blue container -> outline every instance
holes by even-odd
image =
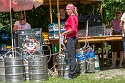
[[[81,54],[76,54],[76,57],[78,61],[86,60],[85,59],[85,55]]]
[[[89,50],[85,52],[86,58],[87,59],[96,57],[95,56],[95,54],[93,50]]]
[[[93,50],[91,50],[89,54],[90,58],[95,58],[95,54]]]
[[[2,40],[8,40],[9,38],[8,34],[4,35],[6,34],[2,34],[1,36]]]
[[[85,53],[86,59],[89,59],[90,57],[89,51],[86,51]]]

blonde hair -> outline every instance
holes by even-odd
[[[75,7],[74,12],[77,17],[78,17],[77,7]]]
[[[76,16],[78,17],[77,7],[72,4],[69,5],[72,5],[74,7],[74,11],[73,11]]]

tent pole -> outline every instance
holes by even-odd
[[[51,0],[49,0],[49,3],[50,7],[49,5],[50,9],[50,22],[52,25],[52,7]]]
[[[61,48],[60,37],[61,32],[60,31],[60,18],[59,5],[59,0],[57,0],[57,7],[58,19],[58,29],[59,41],[59,52],[61,52]]]
[[[10,22],[11,34],[11,38],[12,50],[12,57],[14,57],[14,51],[13,53],[14,49],[13,51],[14,44],[14,40],[13,33],[12,20],[12,10],[11,12],[12,4],[12,0],[9,0],[10,10]]]
[[[25,21],[26,19],[26,11],[24,9]]]

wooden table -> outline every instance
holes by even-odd
[[[104,42],[111,41],[121,41],[122,40],[122,36],[120,35],[113,35],[111,36],[99,36],[87,37],[87,41],[90,43],[102,43],[102,49],[103,49],[104,45]],[[50,39],[49,41],[45,41],[42,43],[47,44],[52,44],[52,49],[54,53],[54,44],[58,43],[59,41],[59,39]],[[78,40],[78,44],[81,43],[85,43],[86,39],[85,37],[79,37]],[[103,50],[102,51],[102,66],[104,66],[104,55]]]

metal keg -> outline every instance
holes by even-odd
[[[4,58],[5,66],[5,74],[6,82],[9,83],[17,83],[21,82],[22,83],[24,80],[25,82],[25,77],[24,68],[23,61],[21,57],[6,57]]]
[[[90,58],[86,60],[87,72],[91,72],[89,73],[95,72],[95,59],[94,58]]]
[[[27,61],[23,61],[24,66],[25,76],[26,81],[29,81],[29,72],[28,61],[26,62]]]
[[[65,77],[69,75],[69,66],[68,62],[67,57],[64,56],[66,55],[60,54],[59,54],[56,59],[57,59],[57,64],[58,76],[63,77]]]
[[[48,70],[47,57],[46,56],[36,55],[31,55],[33,56],[29,57],[28,61],[29,60],[28,62],[29,66],[29,81],[32,82],[40,82],[46,80],[48,80]]]
[[[77,61],[77,73],[82,74],[84,74],[86,71],[86,64],[85,60],[80,60],[82,61]]]
[[[4,58],[2,57],[0,57],[0,82],[6,81],[5,80],[5,71],[4,62]]]

